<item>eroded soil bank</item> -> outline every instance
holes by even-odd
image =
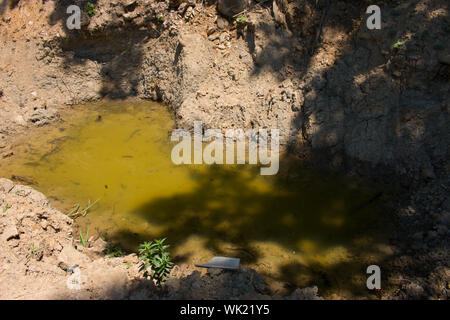
[[[284,147],[311,165],[329,167],[349,174],[388,182],[402,189],[395,216],[398,226],[391,239],[395,257],[389,262],[389,277],[398,282],[395,298],[446,298],[449,284],[448,253],[448,229],[450,218],[448,145],[449,139],[449,32],[448,1],[431,1],[381,2],[383,23],[381,31],[370,31],[365,28],[365,10],[371,1],[318,1],[268,2],[261,5],[253,3],[245,15],[250,24],[240,37],[231,22],[217,15],[215,4],[189,3],[178,6],[171,2],[137,1],[97,1],[94,17],[83,16],[83,28],[79,31],[65,30],[67,1],[37,1],[1,2],[0,97],[0,153],[2,158],[14,157],[13,138],[35,126],[41,126],[58,119],[62,107],[106,98],[117,99],[129,97],[159,100],[168,104],[175,114],[177,126],[191,129],[193,120],[202,120],[208,128],[237,128],[280,127]],[[69,1],[83,7],[85,1]],[[14,227],[8,219],[3,228]],[[12,241],[1,244],[15,247]]]

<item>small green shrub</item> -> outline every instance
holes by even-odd
[[[89,226],[88,226],[85,234],[82,233],[81,228],[79,232],[80,236],[80,242],[82,246],[86,248],[88,244],[89,232]]]
[[[85,10],[86,14],[87,14],[91,17],[95,15],[96,13],[94,7],[95,9],[95,5],[93,3],[89,2],[88,2],[85,7]]]
[[[35,243],[31,243],[29,246],[29,253],[27,257],[28,259],[32,259],[36,257],[35,256],[43,249],[39,248],[36,248],[34,244]]]
[[[246,22],[246,18],[243,16],[236,18],[235,21],[236,24],[245,24]]]
[[[5,199],[3,209],[3,213],[5,213],[10,207]]]
[[[98,199],[92,203],[91,204],[89,200],[89,204],[84,209],[80,211],[80,205],[79,203],[75,205],[71,211],[67,214],[70,218],[75,219],[81,216],[85,216],[88,212],[88,210],[96,204],[100,199]]]
[[[139,247],[139,254],[141,262],[140,271],[145,270],[146,274],[149,266],[151,267],[151,277],[155,280],[157,285],[163,283],[173,268],[174,264],[170,259],[170,254],[165,250],[170,246],[163,244],[166,238],[142,243]]]
[[[397,41],[393,46],[394,49],[398,49],[403,46],[404,46],[406,42],[404,41]]]

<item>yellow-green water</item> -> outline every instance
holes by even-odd
[[[174,123],[171,115],[164,106],[151,102],[121,101],[80,106],[63,113],[61,121],[53,125],[33,130],[25,137],[17,139],[13,157],[0,160],[0,176],[9,178],[13,175],[24,177],[37,183],[32,186],[44,193],[56,208],[69,212],[71,207],[78,202],[83,208],[90,201],[99,200],[86,216],[76,220],[82,230],[89,228],[91,236],[97,234],[134,252],[140,242],[165,236],[171,245],[171,254],[178,263],[194,263],[205,262],[215,255],[240,257],[243,265],[249,265],[265,276],[271,287],[281,289],[318,285],[323,295],[351,297],[367,293],[365,283],[367,266],[385,259],[385,246],[386,232],[380,233],[380,219],[384,214],[385,196],[379,196],[379,190],[362,182],[303,167],[294,157],[282,156],[280,160],[280,172],[274,176],[260,176],[258,167],[247,165],[232,166],[184,165],[172,165],[170,136]]]

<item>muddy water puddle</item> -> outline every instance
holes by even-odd
[[[89,236],[99,235],[134,252],[140,242],[163,237],[171,244],[171,253],[177,263],[202,263],[216,255],[241,258],[241,263],[257,270],[273,288],[284,292],[296,287],[317,285],[325,297],[355,297],[366,293],[366,266],[379,263],[385,258],[388,229],[385,224],[387,196],[376,187],[330,173],[302,167],[293,156],[281,156],[279,173],[274,176],[261,176],[258,167],[247,165],[187,165],[177,166],[172,163],[170,135],[174,125],[173,117],[164,106],[151,102],[121,101],[83,105],[63,112],[61,121],[52,125],[32,130],[26,137],[18,138],[13,157],[0,160],[0,177],[23,179],[49,198],[53,206],[67,213],[77,204],[84,207],[98,199],[87,215],[76,220],[78,227],[85,232],[89,226]]]

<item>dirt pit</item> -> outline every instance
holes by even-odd
[[[157,238],[167,237],[171,247],[171,253],[176,263],[192,265],[206,261],[216,255],[239,257],[243,265],[250,267],[261,274],[274,292],[286,295],[298,287],[317,285],[322,296],[352,298],[366,295],[366,268],[372,264],[381,264],[389,255],[388,244],[389,222],[385,217],[389,215],[387,192],[381,190],[379,186],[302,166],[296,158],[285,154],[280,156],[280,172],[273,176],[261,176],[259,168],[253,165],[174,165],[171,160],[171,150],[174,144],[169,140],[175,122],[165,106],[153,102],[115,101],[75,107],[62,113],[61,120],[51,125],[34,129],[28,136],[16,140],[13,157],[4,159],[0,165],[0,175],[31,186],[46,195],[54,207],[68,214],[77,205],[83,208],[97,200],[87,214],[76,219],[76,229],[95,237],[100,237],[120,246],[127,252],[136,252],[139,243]]]

